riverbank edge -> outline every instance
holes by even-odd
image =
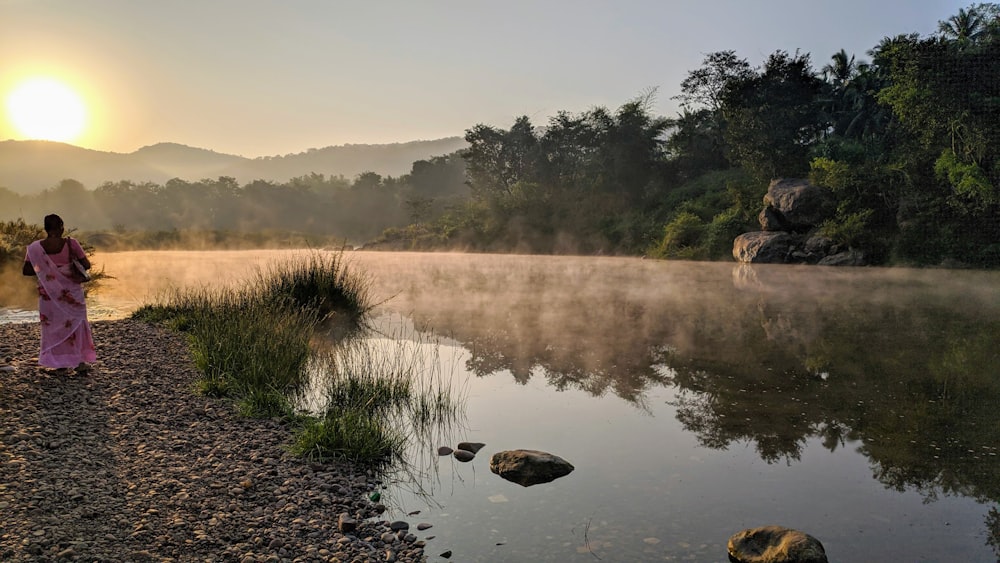
[[[388,522],[377,519],[383,508],[367,500],[367,493],[377,485],[374,475],[347,462],[309,463],[288,453],[293,430],[283,421],[239,418],[231,403],[196,395],[193,386],[199,375],[183,335],[140,321],[125,319],[92,323],[98,355],[95,371],[86,376],[60,376],[37,366],[39,323],[0,324],[0,417],[0,559],[7,561],[50,560],[130,561],[425,561],[421,542],[413,535],[391,532]],[[342,531],[340,519],[345,514],[350,521]]]

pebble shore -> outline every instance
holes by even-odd
[[[37,365],[39,324],[0,324],[0,561],[78,561],[403,562],[424,561],[423,543],[401,525],[378,519],[384,508],[367,499],[376,478],[348,463],[311,464],[286,452],[293,432],[283,422],[240,418],[229,403],[198,395],[193,388],[198,376],[183,336],[133,319],[92,323],[99,360],[89,375],[58,376]]]

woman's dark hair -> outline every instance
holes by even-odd
[[[51,214],[44,217],[44,227],[45,231],[49,232],[54,231],[64,226],[64,223],[60,216],[56,214]]]

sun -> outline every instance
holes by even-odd
[[[68,142],[76,140],[83,134],[87,120],[87,110],[82,98],[71,88],[57,79],[46,77],[37,77],[22,81],[11,91],[6,100],[6,108],[9,120],[22,136],[29,139]]]

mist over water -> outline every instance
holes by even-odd
[[[428,555],[452,549],[462,561],[695,560],[724,561],[726,538],[743,528],[774,523],[802,529],[822,540],[832,561],[994,561],[1000,533],[1000,425],[996,425],[1000,330],[1000,273],[966,271],[759,266],[587,257],[347,252],[347,264],[368,274],[382,334],[424,345],[432,334],[441,342],[436,351],[468,385],[465,423],[440,440],[486,442],[487,448],[469,465],[415,451],[414,462],[423,483],[395,482],[384,495],[402,518],[413,509],[435,525]],[[173,286],[239,284],[261,266],[296,255],[290,251],[100,252],[93,261],[114,277],[89,302],[94,318],[121,316]],[[490,453],[515,448],[541,449],[563,456],[578,469],[553,483],[526,488],[499,479],[487,469]],[[432,494],[432,502],[413,492],[416,488]]]

